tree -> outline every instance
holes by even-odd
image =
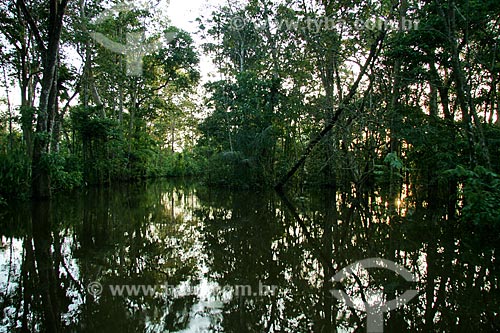
[[[49,4],[46,30],[44,32],[41,25],[36,23],[33,17],[31,9],[26,6],[24,0],[18,0],[19,5],[37,43],[38,50],[41,54],[42,73],[41,90],[37,112],[37,116],[36,129],[33,150],[32,171],[32,196],[37,199],[50,197],[50,172],[47,163],[46,155],[48,154],[52,122],[58,111],[58,86],[59,50],[61,35],[63,28],[63,20],[68,2],[68,0],[56,1],[58,0],[49,0]]]

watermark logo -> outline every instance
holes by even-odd
[[[147,41],[145,31],[141,31],[137,32],[126,32],[126,44],[122,44],[114,41],[100,32],[93,32],[90,34],[93,39],[107,49],[119,54],[125,55],[127,67],[127,75],[134,76],[141,76],[143,72],[143,57],[156,51],[163,45],[158,41]],[[116,15],[141,9],[138,4],[133,2],[129,3],[122,2],[115,5],[111,8],[105,11],[98,16],[94,22],[96,25],[103,24],[106,20],[111,19]],[[178,33],[172,32],[166,34],[165,38],[167,42],[173,41]]]
[[[401,295],[390,301],[384,302],[384,295],[383,290],[376,291],[370,295],[370,299],[374,299],[373,303],[369,303],[367,299],[365,301],[355,302],[342,290],[331,290],[332,295],[336,297],[338,300],[343,301],[350,307],[367,313],[367,333],[383,332],[384,314],[404,305],[417,295],[418,290],[408,290]],[[343,269],[334,276],[333,280],[337,282],[341,282],[355,271],[360,269],[377,268],[384,268],[392,271],[402,276],[407,282],[417,282],[417,277],[405,268],[389,260],[378,258],[371,258],[358,261]]]
[[[399,21],[392,21],[377,17],[365,20],[361,19],[351,20],[347,20],[329,17],[317,17],[319,18],[295,19],[279,20],[275,22],[275,26],[278,30],[295,31],[311,32],[316,34],[322,31],[340,31],[351,30],[362,31],[360,30],[381,31],[401,30],[403,31],[418,30],[420,22],[417,20],[412,20],[407,18],[403,18]],[[252,27],[257,30],[261,31],[268,28],[268,22],[254,22],[243,17],[236,16],[231,19],[230,26],[235,30],[243,30]]]
[[[99,282],[96,281],[90,282],[87,287],[87,292],[95,297],[97,297],[101,295],[103,291],[103,287],[102,286]]]
[[[108,285],[109,294],[114,297],[147,296],[153,296],[161,294],[170,297],[176,298],[188,296],[199,296],[203,293],[199,286],[190,286],[174,285],[167,283],[160,285],[123,284]],[[228,300],[234,297],[263,297],[276,295],[279,286],[273,285],[267,285],[259,281],[257,288],[247,285],[231,285],[217,286],[212,288],[212,293],[221,295]],[[97,281],[92,281],[87,286],[87,292],[96,298],[102,295],[105,289],[102,284]]]

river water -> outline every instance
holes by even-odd
[[[328,332],[494,332],[500,330],[497,245],[492,240],[497,238],[446,218],[445,212],[431,211],[423,205],[416,206],[409,195],[387,202],[375,191],[368,193],[341,193],[331,190],[311,190],[282,194],[271,191],[242,191],[208,188],[197,184],[169,181],[158,181],[149,183],[129,184],[56,196],[51,202],[16,204],[0,212],[0,332]]]

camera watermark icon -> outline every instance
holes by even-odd
[[[343,301],[350,307],[367,313],[367,333],[383,332],[384,317],[384,313],[391,311],[406,304],[418,294],[418,290],[411,290],[404,291],[404,293],[392,300],[384,302],[384,294],[383,290],[378,290],[372,293],[370,298],[375,302],[369,303],[367,299],[355,303],[343,290],[331,290],[332,295],[341,301]],[[417,282],[417,277],[405,268],[389,260],[378,258],[370,258],[358,261],[339,271],[333,278],[333,280],[340,283],[347,277],[354,274],[354,270],[373,268],[384,268],[392,271],[400,275],[408,282]]]
[[[122,44],[114,41],[100,32],[93,32],[90,34],[93,39],[107,49],[113,52],[120,54],[125,55],[127,66],[127,75],[134,76],[141,76],[143,72],[143,57],[156,51],[161,48],[162,43],[158,41],[147,41],[145,31],[138,32],[126,32],[126,44]],[[116,4],[116,5],[100,14],[96,19],[94,23],[97,25],[101,24],[119,14],[141,9],[137,3],[132,2],[128,3],[124,2]],[[175,32],[165,33],[165,38],[168,43],[174,40],[177,35]]]

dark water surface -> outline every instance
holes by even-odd
[[[105,189],[90,189],[80,193],[57,196],[51,203],[21,204],[0,212],[0,332],[333,332],[365,332],[378,327],[387,332],[494,332],[500,330],[497,246],[487,232],[479,233],[446,218],[445,213],[416,207],[408,196],[389,204],[376,193],[344,194],[321,190],[287,194],[286,198],[274,192],[216,190],[190,184],[161,181],[154,183],[127,185]],[[366,302],[373,310],[407,291],[416,289],[418,294],[405,305],[384,314],[385,322],[367,327]],[[415,283],[389,269],[354,267],[340,283],[334,281],[337,273],[350,265],[367,258],[381,258],[398,264],[414,277]],[[356,310],[335,297],[331,290],[346,292]]]

